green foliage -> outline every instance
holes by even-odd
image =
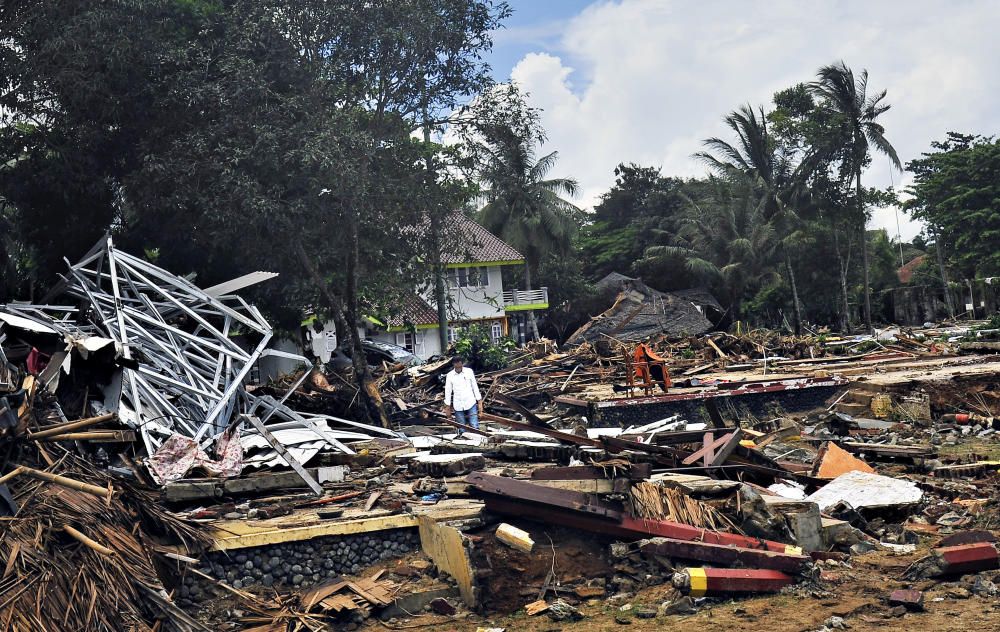
[[[639,246],[643,240],[638,227],[630,223],[622,225],[606,220],[597,220],[583,227],[581,234],[580,245],[583,259],[589,276],[599,278],[611,272],[630,272],[640,253]]]
[[[540,266],[538,282],[541,287],[548,287],[550,308],[544,312],[542,324],[543,334],[561,343],[580,326],[587,322],[591,316],[603,310],[606,306],[594,285],[589,281],[583,272],[583,264],[576,255],[564,256],[550,255],[543,260]]]
[[[914,174],[913,184],[906,190],[912,197],[904,204],[914,217],[928,223],[932,237],[941,241],[947,260],[965,279],[1000,275],[1000,251],[995,247],[1000,235],[1000,141],[992,138],[950,132],[946,141],[930,143],[932,150],[906,165]]]
[[[888,109],[884,92],[870,91],[865,71],[858,76],[842,63],[821,68],[814,84],[799,84],[775,94],[773,110],[743,105],[723,118],[729,138],[706,138],[705,151],[698,154],[715,178],[684,181],[663,177],[658,170],[627,163],[616,168],[616,183],[595,209],[594,220],[584,228],[580,242],[581,256],[592,279],[613,271],[633,273],[662,291],[706,284],[728,311],[727,318],[743,318],[759,325],[781,326],[794,323],[796,316],[821,323],[846,325],[865,302],[868,286],[877,291],[897,285],[898,248],[883,231],[863,231],[870,209],[896,203],[894,192],[863,188],[857,176],[875,150],[897,160],[878,119]]]
[[[729,311],[732,321],[742,317],[742,304],[746,296],[775,281],[774,256],[779,243],[779,238],[772,222],[768,220],[766,200],[759,197],[749,182],[712,179],[712,193],[699,200],[690,200],[689,210],[680,222],[676,235],[669,245],[650,246],[645,253],[644,261],[648,263],[681,257],[689,274],[716,289],[722,299],[722,303]]]
[[[874,340],[865,340],[851,347],[851,352],[858,354],[863,354],[883,350],[884,348],[881,344]]]
[[[580,256],[588,276],[597,280],[611,272],[641,275],[651,286],[664,291],[689,288],[696,281],[685,269],[681,258],[670,261],[661,257],[655,261],[643,260],[644,251],[650,246],[669,241],[687,211],[689,198],[698,197],[706,186],[704,181],[663,177],[658,169],[631,164],[619,164],[615,169],[616,183],[602,198],[594,210],[594,218],[582,231],[579,243]]]
[[[870,262],[865,227],[869,214],[861,179],[862,169],[870,162],[872,152],[880,153],[887,157],[895,168],[901,170],[902,166],[894,148],[885,136],[885,127],[877,120],[892,107],[885,101],[886,91],[877,92],[869,91],[867,70],[863,70],[860,76],[856,77],[851,69],[843,61],[820,68],[816,81],[810,85],[810,89],[820,100],[820,106],[830,117],[840,141],[836,154],[843,157],[841,174],[848,168],[856,188],[855,202],[856,206],[855,220],[860,234],[863,278],[862,289],[865,325],[868,330],[872,330],[872,312],[870,304]]]
[[[967,334],[961,338],[965,341],[994,341],[1000,339],[1000,314],[993,314],[985,323],[971,328]]]
[[[501,369],[507,366],[511,353],[516,349],[516,343],[508,337],[503,337],[495,341],[491,339],[489,330],[484,326],[476,324],[466,327],[461,330],[454,344],[454,352],[463,358],[475,371],[488,371]]]
[[[481,54],[491,46],[490,34],[510,12],[504,2],[468,0],[371,3],[303,1],[293,5],[275,1],[144,0],[77,3],[65,0],[47,3],[7,3],[0,12],[0,74],[4,79],[0,152],[0,191],[14,210],[10,216],[36,282],[55,280],[64,256],[73,261],[109,229],[124,249],[160,251],[160,264],[181,272],[195,271],[203,284],[224,280],[261,264],[282,273],[283,283],[268,285],[263,307],[273,314],[310,306],[334,311],[321,288],[353,312],[366,296],[393,300],[426,271],[426,242],[418,233],[400,240],[400,226],[417,226],[425,213],[461,205],[469,191],[443,167],[456,161],[452,150],[415,141],[411,135],[426,119],[438,126],[464,96],[485,89],[492,81]],[[313,263],[320,274],[308,275],[302,254]]]
[[[531,274],[537,274],[541,259],[550,254],[567,255],[584,219],[583,212],[563,197],[575,197],[579,191],[576,181],[570,178],[547,178],[558,158],[558,152],[551,152],[538,157],[536,149],[545,139],[535,110],[525,107],[510,107],[511,103],[524,102],[516,87],[509,87],[500,95],[504,98],[498,104],[496,92],[484,94],[471,110],[476,121],[467,138],[470,157],[474,166],[474,177],[481,187],[480,196],[485,202],[477,217],[485,227],[524,254],[527,264],[526,287],[531,290]]]
[[[334,317],[341,341],[350,340],[356,379],[369,380],[358,332],[363,305],[385,300],[399,303],[429,271],[436,237],[416,228],[463,204],[467,191],[451,169],[454,153],[412,137],[421,126],[439,129],[460,101],[493,85],[489,68],[482,58],[510,7],[496,0],[435,0],[356,3],[352,0],[233,0],[228,2],[159,0],[57,1],[42,3],[18,2],[0,4],[0,117],[0,192],[16,211],[12,221],[40,278],[54,280],[65,256],[74,261],[106,231],[116,232],[118,245],[133,251],[159,250],[159,264],[180,272],[195,271],[204,286],[264,265],[282,274],[283,283],[268,285],[264,308],[293,328],[309,306]],[[387,425],[383,410],[361,389],[368,412]]]

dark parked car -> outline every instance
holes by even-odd
[[[370,340],[363,340],[362,344],[368,365],[381,366],[383,362],[390,364],[401,364],[407,367],[419,366],[423,362],[416,356],[402,347],[394,344]],[[350,346],[336,349],[333,353],[330,361],[326,364],[334,368],[346,368],[351,366],[351,351]]]

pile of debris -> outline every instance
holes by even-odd
[[[167,560],[161,540],[182,543],[187,550],[196,552],[208,547],[209,539],[195,526],[170,514],[159,504],[155,495],[97,468],[58,446],[43,448],[40,444],[33,455],[41,461],[36,467],[21,465],[2,477],[8,504],[0,537],[0,557],[5,569],[0,585],[0,617],[6,630],[25,631],[68,629],[114,631],[148,629],[163,617],[175,622],[179,629],[207,630],[174,604],[157,571],[157,560]]]
[[[289,463],[316,494],[322,490],[301,466],[300,460],[324,446],[346,455],[355,452],[344,442],[369,440],[373,436],[397,437],[391,430],[315,413],[301,414],[286,406],[283,398],[253,395],[246,387],[247,377],[260,358],[270,354],[291,355],[266,348],[273,332],[257,309],[232,293],[274,275],[255,273],[203,290],[183,279],[115,248],[110,236],[74,265],[52,298],[59,304],[11,304],[0,307],[0,335],[5,349],[0,356],[11,387],[24,383],[56,396],[43,411],[66,432],[88,429],[85,433],[59,434],[60,440],[129,443],[134,432],[142,443],[151,475],[161,484],[180,478],[195,468],[227,476],[280,459]],[[27,429],[20,423],[9,423],[8,433],[19,435]],[[311,375],[306,370],[290,390],[296,388]],[[87,420],[69,423],[66,414],[75,414]],[[264,449],[244,463],[242,455]],[[107,427],[112,422],[130,430],[120,431]],[[15,363],[26,367],[21,381]],[[306,357],[292,356],[307,365]],[[55,425],[46,436],[55,436]]]
[[[442,412],[441,392],[448,361],[380,372],[382,397],[394,406],[392,429],[372,426],[334,412],[338,378],[310,366],[307,358],[268,349],[272,329],[257,310],[234,293],[271,275],[257,272],[206,290],[116,248],[108,238],[72,267],[57,291],[39,304],[0,305],[0,620],[8,630],[356,630],[377,620],[390,627],[447,624],[516,612],[573,622],[613,607],[615,621],[687,615],[737,597],[768,594],[829,595],[863,568],[878,577],[880,556],[905,559],[882,601],[886,617],[932,609],[925,597],[962,574],[974,574],[969,594],[1000,594],[985,572],[1000,568],[997,538],[1000,421],[995,418],[1000,364],[988,356],[951,358],[948,341],[901,329],[868,337],[785,336],[763,330],[668,339],[659,334],[634,341],[601,335],[565,351],[544,340],[519,351],[508,368],[478,375],[485,402],[478,429],[463,425]],[[301,361],[303,370],[266,385],[250,383],[256,363],[270,353]],[[980,376],[960,392],[920,380],[937,372]],[[838,613],[808,629],[847,625]]]

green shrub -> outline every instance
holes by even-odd
[[[456,354],[464,358],[467,364],[476,371],[486,371],[502,369],[507,366],[511,352],[516,348],[516,343],[511,338],[505,337],[493,341],[487,328],[481,325],[472,325],[461,330],[454,345],[454,350]]]

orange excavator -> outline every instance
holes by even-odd
[[[663,392],[667,392],[672,385],[665,359],[654,352],[648,345],[641,343],[634,350],[630,359],[626,353],[626,367],[630,387],[641,386],[647,395],[651,395],[654,385],[658,386]]]

